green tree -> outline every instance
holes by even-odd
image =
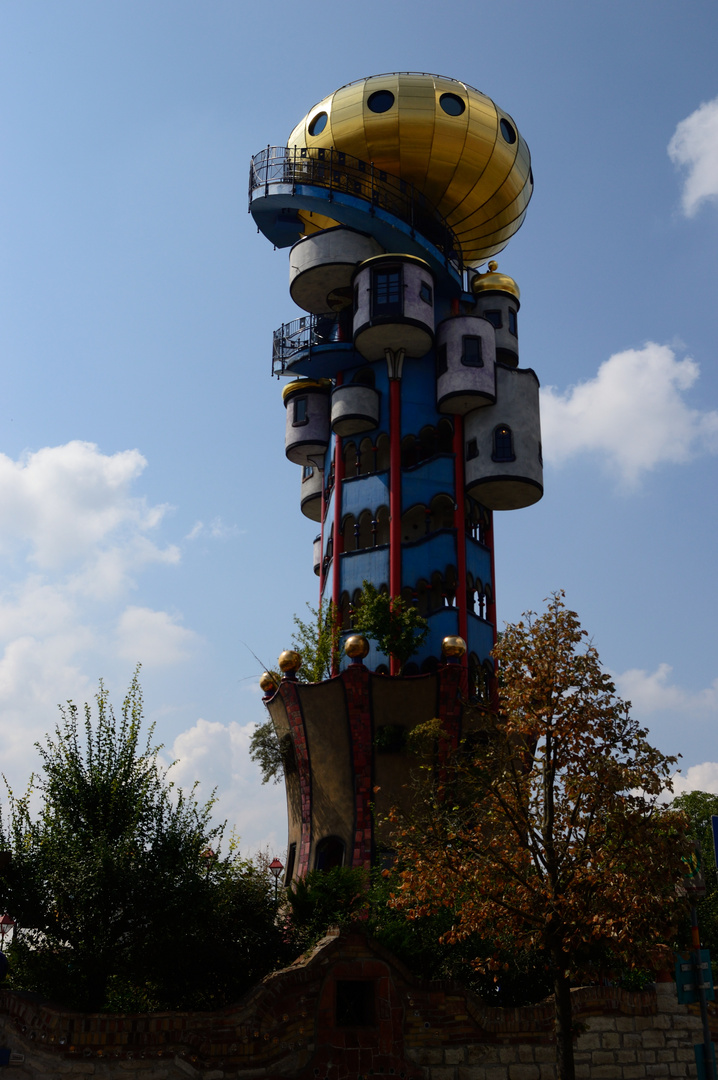
[[[218,1004],[239,994],[285,955],[266,876],[236,855],[218,855],[223,827],[211,824],[213,798],[204,804],[174,786],[157,759],[160,747],[152,745],[152,730],[142,739],[142,693],[136,672],[117,720],[102,683],[96,698],[97,718],[86,704],[83,718],[74,703],[61,708],[61,722],[39,750],[42,768],[23,797],[10,796],[9,811],[0,821],[1,846],[12,853],[9,865],[0,871],[0,907],[12,913],[19,926],[11,951],[12,986],[39,992],[74,1007],[90,1009],[128,1005],[142,1008]]]
[[[688,831],[691,838],[699,844],[701,851],[702,868],[706,883],[706,896],[697,902],[698,921],[702,946],[712,951],[714,962],[718,957],[718,885],[712,833],[711,816],[718,816],[718,795],[700,791],[692,791],[681,794],[672,800],[671,807],[685,815],[688,821]],[[690,948],[691,941],[690,926],[687,918],[680,928],[679,942],[680,948]]]
[[[607,973],[606,968],[665,965],[684,905],[676,887],[682,876],[681,856],[685,849],[685,818],[656,801],[669,784],[673,760],[651,746],[607,676],[575,613],[566,609],[561,592],[551,598],[545,615],[526,614],[521,622],[507,627],[494,653],[500,672],[500,715],[484,714],[483,732],[453,758],[447,756],[416,800],[417,817],[397,824],[395,840],[403,870],[392,902],[411,917],[420,918],[449,906],[456,920],[444,939],[448,944],[476,935],[493,950],[475,958],[477,968],[500,975],[503,965],[496,927],[515,950],[540,953],[550,972],[555,996],[558,1077],[574,1080],[570,980]]]
[[[313,609],[310,604],[306,605],[312,617],[311,621],[303,621],[296,614],[293,618],[295,629],[291,647],[302,656],[302,664],[296,676],[299,682],[319,682],[330,677],[336,665],[340,653],[341,621],[340,617],[332,601]]]
[[[364,580],[360,599],[354,610],[353,625],[355,630],[376,641],[379,651],[386,656],[395,658],[401,669],[422,645],[428,633],[428,622],[415,607],[399,596],[390,597],[388,593],[379,592],[370,582]]]

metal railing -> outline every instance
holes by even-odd
[[[322,315],[306,315],[283,325],[273,332],[272,375],[281,375],[294,357],[315,347],[337,344],[352,345],[350,327],[348,339],[344,331],[338,313],[330,312]]]
[[[328,189],[330,202],[334,192],[343,192],[370,203],[370,214],[377,208],[385,210],[410,226],[412,239],[417,232],[441,252],[447,264],[452,264],[460,273],[463,269],[460,244],[454,232],[433,204],[411,184],[358,158],[332,148],[280,147],[269,146],[251,159],[249,181],[249,200],[251,204],[253,194],[262,187],[267,196],[271,185],[291,185],[293,195],[298,185],[313,185]]]

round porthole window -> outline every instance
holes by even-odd
[[[445,93],[440,96],[439,102],[444,112],[452,116],[460,116],[465,110],[465,103],[460,97],[452,93]]]
[[[315,136],[321,133],[326,127],[328,116],[326,112],[320,112],[313,117],[308,126],[308,131],[311,136]]]
[[[500,130],[505,141],[510,144],[514,144],[517,138],[515,128],[503,117],[500,122]]]
[[[380,90],[371,94],[367,100],[367,106],[372,112],[379,113],[383,113],[389,110],[393,106],[395,99],[394,94],[387,90]]]

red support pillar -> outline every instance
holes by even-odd
[[[401,591],[401,382],[399,377],[390,378],[390,511],[389,592],[392,597],[400,595]],[[398,662],[392,657],[390,671],[392,675],[397,674],[399,669]]]
[[[340,571],[340,558],[343,536],[341,527],[342,503],[342,490],[344,471],[344,463],[341,436],[335,435],[334,477],[334,518],[333,541],[332,576],[332,600],[336,611],[339,611],[341,582]],[[336,380],[336,385],[340,385],[342,381],[342,373],[338,373]],[[337,675],[336,659],[331,674]]]

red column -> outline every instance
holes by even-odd
[[[390,543],[389,592],[392,597],[400,595],[401,591],[401,383],[399,378],[390,378]],[[399,669],[398,662],[392,657],[390,669],[392,675],[397,674]]]
[[[466,543],[465,508],[464,463],[463,416],[457,415],[453,417],[454,427],[453,447],[455,459],[455,525],[457,536],[457,600],[459,634],[466,642],[468,633],[467,592]],[[468,654],[463,659],[464,666],[468,665]]]
[[[341,581],[340,576],[340,557],[343,537],[341,527],[342,486],[344,471],[344,463],[342,449],[342,439],[338,434],[335,438],[334,474],[334,519],[333,542],[332,581],[332,600],[337,610],[339,606]],[[336,385],[341,385],[343,376],[341,372],[336,376]]]
[[[489,524],[488,530],[485,530],[484,543],[489,548],[490,556],[491,590],[491,602],[487,604],[487,620],[493,625],[493,645],[495,646],[497,642],[496,590],[495,564],[494,551],[494,532],[493,511],[487,509]]]
[[[324,589],[325,576],[324,563],[324,538],[326,510],[326,502],[325,498],[326,486],[326,476],[323,472],[322,481],[321,506],[320,519],[321,517],[320,544],[320,562],[319,585],[319,606],[321,606]]]

